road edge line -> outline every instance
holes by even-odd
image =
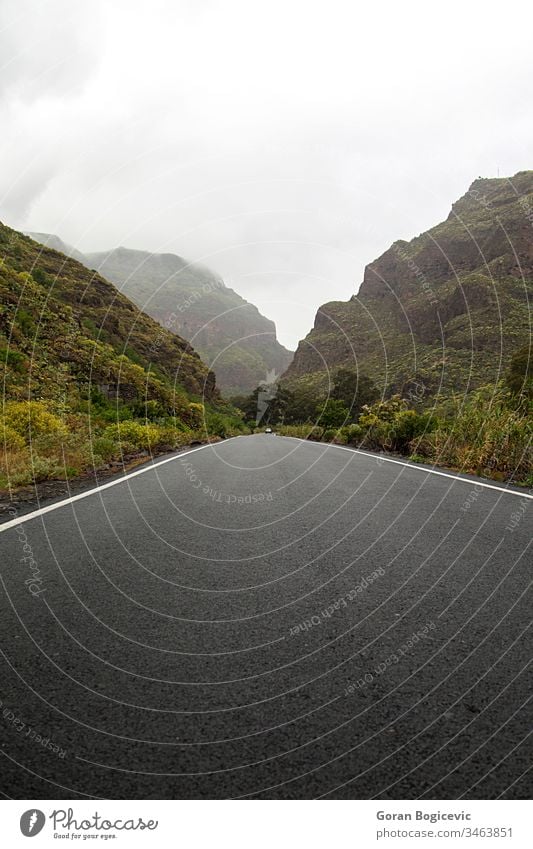
[[[141,475],[180,458],[200,450],[220,444],[221,443],[208,443],[174,455],[158,462],[147,465],[140,469],[130,472],[98,486],[36,510],[0,524],[0,533],[1,533],[11,528],[67,505],[86,498],[99,492],[120,484],[130,479]],[[228,442],[237,437],[230,437],[223,442]]]
[[[301,442],[315,444],[347,451],[353,454],[359,454],[366,457],[378,459],[381,462],[387,462],[403,466],[418,471],[453,479],[463,483],[486,488],[505,493],[511,495],[533,499],[533,495],[526,491],[515,490],[488,483],[480,479],[476,480],[459,475],[441,471],[406,461],[402,461],[387,457],[380,454],[350,448],[332,443],[326,443],[289,436],[279,435],[283,438],[294,439]]]

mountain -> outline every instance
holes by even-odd
[[[187,402],[190,396],[215,402],[218,396],[214,376],[188,342],[159,326],[155,320],[144,314],[109,282],[80,263],[49,247],[44,247],[25,235],[0,224],[0,290],[2,307],[0,313],[0,368],[4,382],[4,397],[11,400],[34,398],[61,402],[76,410],[95,388],[104,394],[141,401],[145,399],[157,401],[167,412]]]
[[[288,385],[327,388],[328,372],[342,366],[352,367],[375,380],[386,394],[402,393],[426,403],[439,394],[461,393],[500,379],[514,352],[530,340],[533,269],[533,171],[524,171],[509,179],[478,179],[452,207],[448,219],[410,241],[398,241],[367,267],[358,293],[347,302],[331,301],[318,309],[313,329],[300,344],[283,380]]]
[[[157,254],[120,247],[107,252],[87,253],[83,255],[66,245],[56,236],[45,234],[32,234],[34,238],[69,255],[74,255],[89,268],[95,269],[112,282],[139,307],[166,328],[188,340],[216,373],[217,383],[226,396],[250,392],[274,372],[279,376],[287,367],[293,355],[277,341],[275,324],[234,291],[226,286],[221,278],[206,267],[188,262],[179,256],[169,253]]]
[[[86,263],[84,255],[74,247],[64,242],[57,236],[53,234],[32,232],[27,232],[26,235],[43,245],[61,253],[86,265]]]
[[[246,301],[232,289],[225,286],[221,278],[205,267],[194,265],[174,254],[155,254],[121,247],[106,253],[91,253],[86,255],[88,264],[113,282],[142,309],[167,328],[189,340],[202,357],[216,373],[218,384],[225,395],[229,396],[252,390],[272,371],[281,374],[289,364],[292,354],[277,341],[275,324],[260,313],[255,306]]]

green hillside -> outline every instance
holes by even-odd
[[[295,357],[284,377],[288,386],[308,386],[324,389],[328,380],[327,371],[349,366],[372,378],[386,395],[409,393],[414,386],[427,405],[437,397],[468,391],[501,378],[515,352],[530,340],[533,285],[533,170],[517,174],[513,179],[478,179],[454,206],[447,220],[409,242],[397,241],[378,259],[366,267],[360,291],[347,302],[330,302],[319,308],[313,329],[299,345]]]
[[[287,368],[292,356],[277,340],[275,324],[223,282],[221,278],[205,267],[192,264],[172,253],[156,254],[121,247],[108,252],[86,254],[82,261],[90,268],[96,269],[112,282],[139,307],[166,328],[188,340],[216,373],[217,383],[226,397],[253,390],[272,370],[279,375]],[[56,237],[39,234],[39,240],[50,244]]]
[[[268,415],[283,433],[406,455],[414,459],[529,486],[533,485],[533,365],[531,306],[533,295],[533,171],[525,171],[510,179],[478,179],[453,207],[446,221],[408,242],[399,241],[366,268],[360,291],[347,302],[330,302],[319,308],[313,329],[300,344]]]
[[[193,430],[222,430],[227,411],[220,399],[214,376],[189,344],[144,314],[109,282],[63,254],[34,242],[31,238],[0,224],[0,363],[3,391],[3,403],[0,432],[5,442],[0,473],[0,487],[15,486],[35,480],[73,475],[140,450],[158,450],[186,442]]]

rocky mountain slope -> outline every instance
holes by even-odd
[[[56,235],[46,233],[28,232],[25,234],[35,241],[63,254],[68,257],[74,259],[83,264],[86,265],[86,258],[82,253],[72,246],[66,243]]]
[[[77,261],[35,242],[29,237],[0,224],[0,369],[2,373],[4,399],[36,399],[51,400],[71,409],[78,409],[94,390],[119,399],[123,396],[129,401],[154,400],[167,412],[179,410],[192,398],[215,401],[218,396],[214,376],[188,342],[161,327],[156,321],[144,314],[109,282]]]
[[[373,378],[387,394],[399,392],[426,402],[437,395],[466,391],[500,378],[514,352],[530,340],[533,285],[533,171],[525,171],[510,179],[477,179],[463,197],[454,204],[447,220],[408,242],[396,241],[383,255],[366,267],[360,291],[347,302],[330,302],[319,308],[313,329],[299,345],[294,358],[283,379],[289,385],[327,386],[328,371],[348,365]]]
[[[112,282],[129,298],[164,327],[190,341],[202,358],[216,374],[218,385],[226,396],[250,392],[273,371],[278,375],[286,369],[293,355],[277,341],[275,323],[260,314],[257,308],[224,284],[223,280],[207,268],[189,263],[175,254],[156,254],[120,247],[108,252],[76,254],[88,268],[95,269]],[[60,241],[57,237],[44,234],[31,234],[38,240],[53,247]],[[70,256],[75,249],[65,245],[63,249]]]

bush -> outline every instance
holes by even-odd
[[[207,415],[206,424],[208,433],[224,438],[227,436],[227,423],[226,419],[223,415],[216,413],[212,413]]]
[[[506,378],[506,383],[510,390],[513,396],[521,396],[526,399],[533,400],[533,352],[530,345],[526,345],[517,351],[512,358]]]
[[[501,479],[508,478],[518,481],[526,481],[533,472],[533,460],[531,450],[533,435],[533,418],[529,410],[525,411],[513,405],[513,399],[500,388],[491,387],[487,390],[480,390],[465,402],[456,401],[454,411],[448,420],[439,422],[433,431],[414,441],[416,452],[437,462],[464,471]]]
[[[112,459],[120,453],[119,445],[112,439],[103,435],[93,440],[92,446],[92,450],[95,456],[101,458],[104,463]]]
[[[405,453],[411,447],[411,443],[417,438],[433,430],[437,425],[437,420],[427,414],[420,414],[416,410],[407,408],[408,402],[398,396],[369,406],[365,406],[359,420],[359,426],[363,432],[365,447]]]
[[[33,456],[30,464],[31,474],[31,481],[35,483],[47,480],[61,478],[65,478],[65,470],[62,464],[58,463],[56,458]]]
[[[147,450],[154,448],[159,442],[161,435],[161,430],[156,425],[150,424],[143,424],[133,421],[125,421],[110,426],[105,429],[104,434],[105,438],[114,442],[118,442],[122,453],[129,453],[138,449]]]
[[[276,431],[279,435],[284,436],[291,436],[297,438],[305,439],[308,433],[311,426],[310,424],[302,424],[298,425],[281,425],[277,426]]]
[[[316,411],[317,420],[324,428],[329,429],[340,427],[348,421],[350,416],[350,412],[342,400],[329,398],[323,406],[318,405]]]
[[[0,484],[3,488],[23,486],[52,479],[65,479],[65,468],[55,457],[48,458],[35,455],[32,458],[26,449],[24,452],[10,452],[3,456],[0,466]]]
[[[0,430],[0,436],[2,440],[2,450],[9,451],[24,449],[25,443],[24,438],[20,435],[10,426],[4,423],[3,427]]]
[[[199,403],[190,403],[184,415],[182,416],[188,427],[192,429],[198,429],[203,426],[205,417],[205,412],[203,404]]]
[[[135,411],[140,416],[151,422],[152,422],[165,415],[165,411],[162,405],[159,401],[151,399],[144,402],[144,404],[137,406]]]
[[[46,272],[40,268],[34,267],[31,274],[35,282],[41,285],[50,285],[50,279]]]
[[[428,415],[417,413],[415,410],[409,409],[397,413],[390,427],[389,437],[392,443],[392,448],[396,451],[405,452],[409,447],[412,441],[435,428],[437,423],[435,419]]]
[[[50,436],[60,440],[67,436],[68,430],[61,419],[50,411],[44,402],[32,401],[8,401],[5,405],[3,415],[3,423],[20,435],[26,442],[41,436]]]
[[[167,426],[159,428],[159,439],[157,443],[157,448],[160,450],[165,449],[172,450],[180,447],[189,444],[192,439],[197,437],[197,434],[189,430],[184,431],[172,426]]]
[[[353,445],[357,446],[361,444],[364,438],[365,432],[364,428],[357,424],[355,424],[342,429],[342,433],[346,444]]]
[[[29,469],[29,450],[25,447],[22,449],[0,451],[0,486],[4,489],[11,487],[21,486],[31,482],[31,475]]]

